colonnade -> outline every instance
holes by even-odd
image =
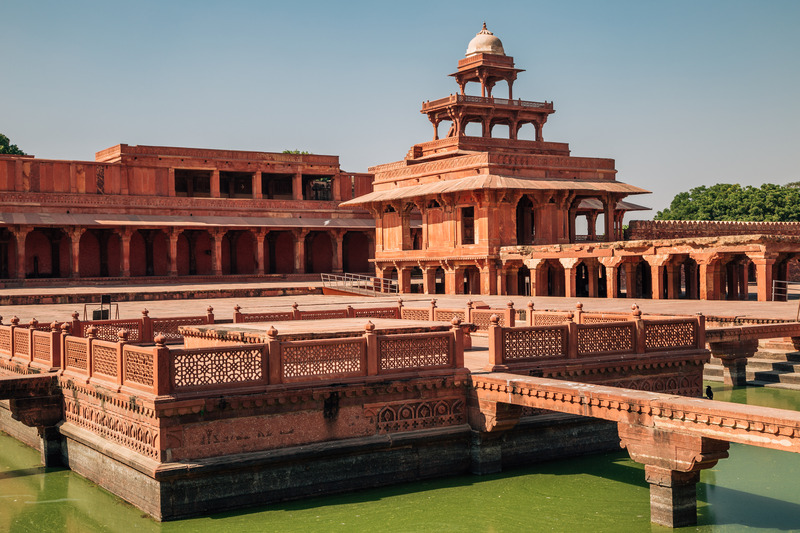
[[[374,253],[374,237],[372,232],[349,230],[345,228],[322,230],[307,228],[176,227],[146,228],[120,227],[49,227],[16,226],[0,228],[0,279],[67,278],[162,276],[172,277],[202,275],[217,276],[235,274],[261,275],[272,274],[297,274],[327,272],[365,272],[369,270],[369,259]]]

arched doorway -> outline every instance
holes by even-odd
[[[25,246],[25,278],[49,278],[70,277],[71,273],[69,269],[71,254],[71,240],[64,231],[56,228],[37,228],[26,235]],[[74,265],[77,271],[78,265]]]
[[[16,276],[16,266],[17,248],[15,236],[6,228],[0,228],[0,279],[9,279]]]
[[[370,269],[369,265],[370,251],[369,238],[364,232],[346,232],[343,239],[343,252],[342,256],[343,260],[343,268],[344,272],[359,273],[367,273]]]
[[[516,241],[518,245],[532,244],[534,240],[535,236],[534,217],[532,201],[524,194],[517,204],[516,211]]]
[[[256,241],[252,233],[246,230],[232,230],[225,233],[222,242],[222,270],[223,274],[253,274],[257,271],[256,246]]]
[[[333,248],[331,238],[327,232],[316,231],[308,234],[305,239],[306,273],[330,273],[333,269]]]
[[[163,231],[156,229],[141,229],[132,233],[130,241],[130,257],[129,261],[131,276],[166,276],[169,269],[169,256],[167,238]],[[189,255],[185,241],[183,247],[179,236],[178,243],[178,258],[185,258]],[[182,235],[190,234],[193,230],[186,230]],[[181,265],[179,260],[178,266],[179,276],[181,273]]]
[[[294,272],[295,242],[295,237],[293,233],[289,231],[270,231],[267,236],[265,243],[266,248],[265,254],[267,265],[267,272],[271,274],[286,274]]]
[[[424,282],[423,277],[423,270],[419,267],[412,267],[410,274],[410,293],[424,293],[423,286]]]
[[[445,294],[445,273],[443,267],[437,267],[434,274],[435,278],[435,294]]]
[[[636,264],[635,271],[635,282],[636,286],[635,291],[636,296],[640,298],[652,298],[652,277],[650,264],[643,260],[641,260]]]
[[[480,279],[480,272],[476,266],[469,266],[463,269],[463,294],[481,294]]]
[[[519,268],[517,276],[517,295],[524,296],[531,296],[531,274],[530,269],[524,265]]]

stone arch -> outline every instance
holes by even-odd
[[[533,209],[533,205],[530,199],[527,195],[523,195],[518,202],[516,208],[516,244],[521,245],[533,244],[535,237],[535,219]]]
[[[177,264],[179,276],[207,275],[212,274],[212,241],[209,233],[205,230],[187,229],[182,232],[179,236],[177,245],[177,249],[178,260]],[[132,263],[131,267],[133,271]]]
[[[120,275],[121,267],[121,245],[119,235],[110,229],[89,229],[81,236],[79,248],[79,262],[78,269],[80,277],[115,277]]]
[[[470,265],[463,269],[463,294],[481,294],[481,278],[479,269],[475,266]]]
[[[333,266],[333,246],[331,236],[329,233],[322,231],[313,231],[308,234],[305,239],[306,273],[327,273],[332,272]]]
[[[10,279],[16,277],[17,249],[16,236],[10,231],[4,227],[0,229],[0,279]]]
[[[522,265],[518,270],[517,275],[517,295],[524,296],[531,296],[531,271],[526,265]]]
[[[652,280],[652,275],[650,265],[645,260],[641,259],[635,264],[634,278],[635,288],[635,296],[641,298],[652,298],[652,291],[653,287]]]
[[[285,274],[294,273],[295,269],[295,243],[296,241],[294,233],[290,231],[270,231],[265,240],[265,256],[267,264],[267,272],[271,274]]]
[[[350,231],[345,233],[342,241],[343,251],[342,255],[344,272],[366,273],[370,271],[370,248],[369,237],[363,232]]]
[[[25,277],[32,278],[48,278],[69,277],[71,273],[69,269],[71,254],[71,240],[65,232],[58,228],[36,228],[28,233],[25,239]]]
[[[131,234],[130,245],[130,258],[129,262],[131,275],[136,277],[145,276],[166,276],[169,270],[169,245],[165,233],[159,229],[138,229]],[[180,236],[178,241],[179,275],[181,260],[188,255],[188,251],[181,247],[181,241]],[[188,232],[194,230],[185,230],[184,235]]]
[[[224,235],[222,241],[222,270],[223,274],[256,274],[257,266],[256,248],[257,244],[254,235],[248,230],[229,230]]]

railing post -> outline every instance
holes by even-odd
[[[53,321],[50,326],[50,365],[51,369],[56,369],[61,367],[61,344],[60,327],[58,321]]]
[[[632,319],[635,324],[635,339],[634,337],[636,353],[641,354],[645,353],[646,349],[646,341],[645,324],[641,317],[642,313],[637,304],[633,304],[631,307],[632,311]]]
[[[366,375],[371,376],[378,375],[379,371],[378,364],[378,346],[377,335],[375,332],[375,326],[370,320],[364,325],[365,331],[364,335],[366,342]]]
[[[583,304],[580,302],[576,302],[575,322],[578,324],[583,324]]]
[[[397,299],[398,318],[402,318],[403,312],[402,314],[403,308],[403,301],[402,297]]]
[[[34,350],[34,333],[38,325],[38,321],[34,318],[32,318],[29,323],[29,329],[28,333],[29,338],[28,343],[28,365],[29,367],[33,360]]]
[[[96,339],[98,330],[97,326],[91,325],[87,330],[87,340],[88,338],[87,347],[87,372],[86,383],[90,383],[89,382],[92,376],[93,364],[93,344]]]
[[[215,322],[215,317],[213,313],[213,307],[209,306],[207,308],[206,323],[209,324],[214,324]]]
[[[470,299],[466,304],[465,315],[465,321],[468,322],[473,323],[472,315],[473,303]]]
[[[242,317],[243,319],[241,312],[240,313],[241,308],[237,303],[234,307],[233,320],[234,323],[241,323],[243,322]]]
[[[16,339],[15,331],[19,326],[19,319],[17,316],[13,316],[10,323],[10,350],[9,359],[12,360],[14,359],[16,351],[16,344],[15,337]]]
[[[529,301],[527,305],[526,321],[526,325],[530,327],[534,326],[535,322],[534,317],[534,301]]]
[[[349,318],[353,318],[355,317],[355,313],[354,309],[351,305],[347,305],[346,310],[346,316]]]
[[[72,336],[84,338],[83,329],[81,326],[81,322],[79,319],[79,315],[77,311],[74,311],[71,316],[72,317],[72,321],[70,329]]]
[[[430,304],[430,311],[429,320],[431,321],[435,321],[435,313],[437,305],[437,300],[435,299],[431,299]]]
[[[71,326],[69,322],[65,322],[61,324],[61,337],[59,343],[61,355],[61,364],[59,365],[62,373],[66,368],[66,360],[67,356],[66,345],[66,339],[69,335]]]
[[[271,326],[267,333],[267,338],[269,366],[269,384],[274,385],[282,383],[281,352],[281,345],[278,339],[278,330],[273,326]]]
[[[514,302],[510,300],[507,304],[506,317],[506,325],[509,327],[515,327],[516,315],[516,311],[514,308]]]
[[[301,318],[300,312],[298,308],[299,308],[299,306],[296,302],[292,304],[293,320],[300,320]]]
[[[464,365],[464,334],[461,325],[461,320],[457,317],[453,317],[451,324],[452,325],[451,330],[454,337],[454,341],[453,345],[454,351],[452,363],[453,363],[453,368],[462,368]]]
[[[127,329],[120,329],[117,334],[119,339],[118,341],[117,360],[117,378],[118,392],[124,382],[124,346],[128,343],[129,333]]]
[[[568,359],[577,359],[579,354],[578,335],[578,325],[574,321],[574,316],[572,312],[567,313],[568,339]]]
[[[697,326],[696,347],[699,349],[705,349],[706,342],[705,337],[705,324],[706,320],[704,315],[701,313],[697,313]]]
[[[499,324],[499,316],[493,313],[490,318],[490,325],[488,331],[489,363],[485,368],[486,371],[499,372],[509,369],[506,364],[505,366],[502,333],[503,328]]]
[[[165,344],[166,339],[164,335],[158,335],[154,340],[155,344],[154,357],[154,362],[153,391],[155,395],[159,396],[168,394],[171,390],[170,363],[170,350]]]
[[[149,343],[154,341],[153,335],[153,331],[152,320],[149,316],[149,312],[146,308],[142,310],[142,314],[140,336],[141,341]]]

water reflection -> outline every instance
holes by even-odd
[[[39,453],[0,433],[0,531],[19,532],[171,532],[296,531],[465,531],[672,531],[649,523],[649,492],[642,466],[629,460],[624,452],[559,461],[490,476],[463,476],[288,503],[163,524],[143,516],[142,512],[66,469],[46,469],[39,465]],[[787,531],[800,529],[800,491],[796,491],[796,480],[800,478],[800,455],[732,444],[729,457],[703,473],[698,488],[698,528],[684,528],[688,531]],[[719,384],[712,384],[716,400],[746,401],[755,404],[800,410],[800,392],[773,389],[727,389]]]

